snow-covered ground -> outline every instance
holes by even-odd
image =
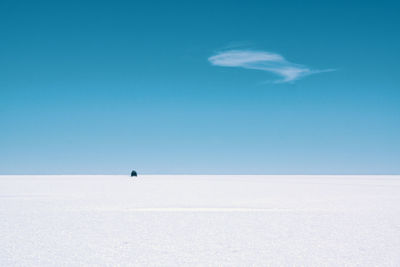
[[[0,266],[76,266],[80,265],[191,266],[400,266],[400,176],[272,176],[144,175],[135,179],[125,176],[67,176],[0,176]]]

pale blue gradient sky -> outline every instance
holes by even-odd
[[[301,174],[305,173],[348,174],[400,173],[400,87],[399,64],[400,31],[399,4],[395,1],[232,1],[91,1],[16,1],[2,0],[0,8],[0,174],[67,173],[128,173],[132,168],[142,173],[219,173]],[[280,55],[289,62],[315,70],[336,70],[304,76],[287,83],[273,83],[283,77],[265,70],[211,65],[209,58],[229,50],[262,51]]]

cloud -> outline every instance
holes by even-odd
[[[303,65],[292,63],[288,61],[281,55],[264,51],[244,50],[231,50],[222,52],[208,58],[209,62],[213,65],[227,67],[239,67],[247,69],[252,69],[265,71],[273,73],[282,77],[282,79],[274,82],[278,83],[291,82],[305,76],[318,73],[325,72],[334,71],[333,69],[321,70],[313,70]]]

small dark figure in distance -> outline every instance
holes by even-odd
[[[137,177],[137,173],[134,169],[131,173],[131,177]]]

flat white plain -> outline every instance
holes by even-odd
[[[400,266],[400,176],[309,176],[193,175],[144,175],[134,178],[118,175],[69,176],[63,175],[13,176],[0,176],[0,266],[118,266],[341,266]]]

